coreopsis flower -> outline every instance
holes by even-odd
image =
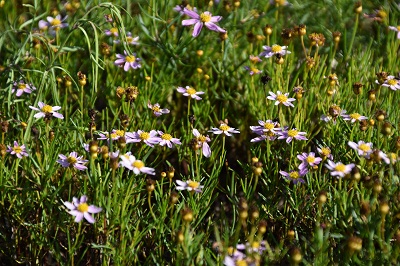
[[[154,145],[159,144],[162,140],[161,138],[156,135],[158,135],[156,130],[152,130],[149,132],[139,130],[136,132],[128,132],[125,134],[126,138],[126,143],[132,143],[143,142],[147,145],[151,147],[154,147]]]
[[[308,166],[313,167],[317,166],[322,160],[322,158],[318,157],[316,157],[314,152],[309,152],[311,153],[304,153],[297,155],[297,158],[302,161],[298,168],[301,170],[299,171],[301,171],[308,168]]]
[[[119,36],[118,29],[114,27],[109,29],[108,29],[103,32],[108,36],[118,37]]]
[[[68,157],[62,154],[59,154],[59,158],[57,161],[63,168],[72,167],[78,170],[82,171],[87,169],[87,168],[84,164],[89,161],[84,159],[83,160],[83,156],[78,156],[77,152],[71,152]]]
[[[331,149],[328,147],[320,147],[322,148],[317,148],[318,153],[321,155],[323,160],[327,159],[332,160],[333,160],[333,156],[331,152]]]
[[[131,32],[127,32],[126,35],[126,39],[124,43],[130,45],[139,45],[138,39],[139,41],[139,36],[133,37],[132,38],[132,34]],[[114,43],[119,44],[121,43],[121,40],[117,39],[118,40],[114,40]]]
[[[42,102],[38,102],[38,108],[31,106],[28,107],[31,109],[37,111],[39,111],[39,113],[35,114],[34,117],[37,118],[47,117],[51,117],[53,116],[57,118],[62,119],[64,118],[63,115],[57,112],[54,112],[59,110],[62,108],[59,106],[55,106],[53,107]]]
[[[211,155],[211,150],[207,142],[209,142],[211,141],[209,137],[207,136],[201,135],[197,129],[193,129],[193,134],[196,138],[197,144],[202,148],[202,152],[205,157],[210,157]]]
[[[327,161],[328,163],[324,165],[330,170],[331,170],[331,176],[334,176],[343,177],[351,172],[351,170],[356,166],[353,163],[346,165],[340,162],[336,163],[330,160]]]
[[[24,156],[28,156],[25,145],[22,145],[20,146],[17,141],[14,141],[13,146],[7,146],[7,148],[6,152],[11,153],[9,154],[14,155],[21,159]]]
[[[394,27],[396,26],[391,26],[387,27],[391,30],[392,30],[396,32],[397,32],[397,39],[400,39],[400,26]]]
[[[380,85],[386,87],[387,87],[391,89],[392,90],[397,91],[395,90],[400,90],[400,80],[399,80],[394,76],[391,75],[387,77],[383,84]]]
[[[359,156],[362,156],[366,158],[369,158],[369,155],[373,152],[372,148],[372,144],[371,142],[367,143],[361,140],[357,143],[350,141],[348,143],[349,146],[353,149],[357,151]]]
[[[114,141],[118,140],[120,138],[125,136],[125,131],[121,130],[114,129],[110,132],[112,133],[106,132],[100,132],[98,133],[99,137],[98,136],[97,140],[105,140],[109,141],[110,139]]]
[[[13,94],[16,90],[16,96],[19,97],[24,93],[28,93],[29,95],[33,90],[37,90],[36,89],[32,84],[28,84],[23,81],[23,80],[18,81],[20,82],[14,82],[12,90],[12,92]]]
[[[141,68],[141,64],[140,63],[141,59],[136,56],[136,53],[131,54],[133,55],[128,55],[126,51],[124,49],[124,55],[118,54],[116,55],[117,59],[114,63],[116,65],[120,67],[123,67],[124,71],[128,71],[130,68],[134,69]]]
[[[302,177],[308,172],[307,169],[304,169],[299,171],[293,170],[287,172],[280,170],[279,173],[284,176],[288,180],[293,182],[293,184],[301,183],[305,183],[305,181]]]
[[[282,94],[280,91],[277,91],[277,94],[274,93],[270,91],[269,94],[271,95],[267,97],[267,99],[275,101],[275,105],[284,104],[282,105],[289,106],[294,107],[294,106],[291,102],[295,101],[295,99],[293,98],[288,98],[289,93]]]
[[[212,16],[211,12],[206,11],[200,14],[200,15],[195,11],[184,8],[183,13],[188,16],[192,18],[191,19],[183,20],[182,23],[183,26],[187,26],[194,25],[194,29],[192,35],[193,37],[197,37],[200,33],[204,25],[209,29],[213,31],[222,32],[220,33],[225,33],[226,31],[214,23],[220,22],[219,21],[223,18],[220,16]]]
[[[180,139],[172,137],[170,134],[162,132],[163,131],[157,131],[161,139],[161,141],[159,143],[160,146],[164,146],[166,145],[169,147],[167,148],[172,148],[175,143],[175,145],[179,145],[181,144]]]
[[[67,18],[67,16],[66,15],[63,19],[61,16],[62,15],[58,15],[54,18],[49,16],[47,17],[47,21],[43,20],[40,20],[39,23],[39,29],[42,30],[48,30],[50,34],[54,35],[59,29],[63,28],[68,27],[68,23],[63,23]]]
[[[64,204],[69,210],[68,213],[74,216],[75,216],[75,222],[80,222],[84,217],[89,223],[93,224],[95,221],[91,214],[93,214],[98,213],[102,211],[102,208],[87,204],[87,197],[88,196],[84,195],[79,198],[73,197],[73,201],[69,202],[65,201]]]
[[[157,103],[153,105],[152,105],[149,100],[147,107],[148,105],[148,108],[152,109],[154,115],[157,117],[161,116],[162,114],[166,114],[170,113],[170,110],[168,109],[161,109],[159,104]]]
[[[281,56],[292,53],[289,51],[285,49],[289,48],[286,46],[282,46],[275,44],[270,47],[271,46],[263,46],[263,50],[265,50],[259,54],[259,57],[264,57],[269,58],[273,56],[278,54]]]
[[[223,123],[221,123],[219,127],[220,128],[212,128],[209,132],[219,135],[220,134],[225,134],[227,136],[232,136],[231,132],[232,133],[239,133],[241,132],[233,128],[228,126],[227,124]]]
[[[355,123],[356,121],[360,121],[368,119],[368,117],[360,115],[359,113],[354,113],[347,115],[343,115],[343,120],[350,121],[352,122],[350,123]]]
[[[141,173],[143,173],[151,175],[155,175],[155,169],[148,167],[146,167],[144,163],[140,160],[138,160],[132,155],[124,155],[120,156],[121,160],[120,165],[130,170],[131,170],[137,175]]]
[[[278,139],[286,139],[286,142],[289,143],[294,139],[299,140],[306,140],[308,139],[304,136],[308,133],[304,132],[301,132],[299,131],[295,128],[288,130],[287,126],[285,129],[277,133],[279,135]]]
[[[260,70],[254,67],[248,66],[244,66],[245,70],[249,71],[249,74],[252,76],[256,74],[261,74],[262,72],[262,70]]]
[[[197,92],[194,88],[187,86],[185,88],[181,87],[178,87],[177,90],[178,92],[183,94],[185,96],[190,97],[196,100],[201,100],[202,98],[197,95],[200,95],[205,93],[201,91]]]
[[[185,182],[180,180],[176,180],[177,185],[176,189],[179,190],[184,190],[193,191],[197,193],[201,193],[204,186],[200,185],[200,183],[195,181],[189,180]]]

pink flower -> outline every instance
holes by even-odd
[[[184,8],[183,13],[188,16],[192,18],[191,19],[183,20],[182,23],[183,26],[187,26],[194,25],[194,29],[192,35],[193,37],[197,37],[200,33],[202,29],[203,25],[204,25],[210,30],[224,33],[227,31],[214,24],[218,22],[223,18],[220,16],[212,16],[211,12],[206,11],[200,14],[200,15],[194,11]]]
[[[13,94],[16,90],[16,96],[19,97],[24,93],[28,93],[29,95],[33,90],[37,89],[31,84],[27,84],[22,80],[21,80],[17,83],[18,82],[14,82],[12,90]]]
[[[200,95],[205,93],[201,91],[197,92],[194,88],[187,86],[185,87],[187,88],[179,87],[178,86],[177,91],[185,96],[190,97],[196,100],[201,100],[202,98],[197,95]]]
[[[136,57],[136,53],[131,54],[133,55],[128,55],[126,51],[124,51],[124,55],[118,54],[116,55],[117,59],[114,63],[116,65],[120,67],[123,67],[124,71],[128,71],[130,68],[134,69],[141,68],[141,64],[139,63],[141,60],[140,58]]]
[[[199,146],[200,147],[202,148],[202,152],[204,156],[208,158],[209,157],[211,156],[211,151],[210,147],[207,142],[209,142],[211,141],[209,137],[207,136],[201,135],[197,129],[193,129],[193,134],[196,138],[196,140]]]
[[[102,211],[102,208],[91,205],[89,206],[87,203],[87,196],[83,195],[80,199],[73,197],[73,202],[69,202],[65,201],[64,204],[69,210],[68,213],[74,216],[75,216],[75,222],[80,222],[84,217],[89,223],[93,224],[95,222],[94,218],[89,214],[98,213]]]
[[[55,106],[53,107],[42,102],[38,102],[38,104],[39,108],[33,107],[34,106],[29,106],[30,109],[37,111],[39,111],[39,113],[35,114],[34,117],[36,118],[40,118],[44,117],[49,118],[53,116],[57,118],[62,119],[64,118],[63,115],[57,112],[54,112],[59,110],[62,108],[59,106]]]
[[[14,145],[13,147],[9,146],[8,145],[8,149],[5,151],[8,152],[12,155],[14,155],[21,159],[24,156],[28,156],[28,153],[26,151],[25,145],[22,145],[20,146],[17,141],[14,141]]]
[[[87,169],[88,168],[84,165],[83,164],[89,161],[87,160],[81,159],[84,157],[82,156],[78,156],[77,152],[71,152],[68,157],[62,154],[59,154],[59,160],[56,161],[60,164],[63,168],[72,167],[78,170],[82,171]]]

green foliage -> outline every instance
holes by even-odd
[[[181,22],[190,17],[173,10],[181,2],[165,0],[104,2],[71,0],[63,5],[53,1],[0,1],[0,88],[0,120],[1,124],[0,165],[0,261],[5,265],[23,264],[104,265],[222,265],[232,254],[232,247],[245,257],[248,264],[303,264],[307,265],[396,264],[400,253],[399,164],[400,136],[397,131],[400,125],[399,91],[384,86],[392,79],[400,87],[399,38],[388,26],[398,27],[400,8],[394,1],[368,1],[357,14],[354,0],[294,1],[282,6],[279,1],[187,1],[188,7],[223,17],[217,24],[227,30],[227,34],[211,31],[204,26],[198,38],[192,38],[193,26],[185,27]],[[182,144],[170,149],[166,146],[127,143],[127,132],[159,130],[181,140]],[[272,139],[254,142],[257,135],[249,126],[256,126],[259,120],[275,123],[277,132],[293,129],[306,133],[307,140]],[[89,205],[101,206],[102,212],[93,215],[96,223],[75,222],[64,203],[87,194]],[[147,167],[155,168],[155,175],[130,171],[108,152],[118,151],[120,156],[130,152]],[[309,168],[302,184],[292,171],[299,168],[298,154],[313,152],[324,159],[320,164]],[[350,173],[337,179],[326,166],[329,159],[318,152],[319,147],[331,149],[332,161],[356,165]],[[57,159],[74,151],[88,160],[84,171],[69,167],[63,168]],[[290,53],[254,61],[248,59],[263,52],[263,46],[284,45]],[[125,52],[140,59],[141,68],[125,70],[113,62]],[[39,102],[62,107],[58,111],[64,118],[35,117]],[[39,29],[40,21],[60,14],[67,27],[58,29],[52,36],[50,29]],[[373,153],[363,156],[349,146],[349,142],[361,141],[373,143]],[[293,106],[277,105],[267,97],[279,91],[294,99]],[[209,131],[225,123],[241,132],[232,136],[216,135]],[[207,158],[200,146],[206,143],[195,139],[193,129],[210,138],[211,157]],[[177,92],[177,88],[187,86],[203,93],[197,102]],[[178,189],[176,180],[191,181],[190,187],[203,186],[201,194]],[[16,97],[15,84],[21,81],[37,89]],[[10,153],[15,141],[27,148],[28,156],[19,157]],[[119,129],[120,139],[111,141],[98,139],[101,133]],[[170,113],[156,117],[147,103],[170,109]],[[368,117],[364,121],[347,122],[344,112]],[[118,37],[105,34],[112,28],[118,33]],[[263,71],[252,76],[246,68]],[[138,35],[138,45],[129,44]],[[288,179],[282,171],[293,174]],[[391,162],[385,163],[385,153]],[[267,33],[268,24],[273,31]]]

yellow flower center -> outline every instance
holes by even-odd
[[[334,169],[337,171],[344,173],[346,168],[345,165],[344,165],[340,163],[336,165]]]
[[[256,68],[252,67],[249,69],[254,73],[256,74],[260,72],[260,70]]]
[[[270,130],[274,129],[274,127],[275,127],[273,123],[265,123],[264,126],[265,129]]]
[[[197,189],[199,187],[199,183],[194,181],[189,180],[191,181],[188,182],[188,186],[192,188],[193,189]]]
[[[88,209],[89,207],[87,203],[80,203],[77,208],[78,211],[83,213],[88,211]]]
[[[272,52],[277,53],[281,52],[283,50],[281,46],[279,45],[273,45],[271,48]]]
[[[168,140],[168,141],[172,139],[172,136],[170,134],[164,133],[166,134],[161,135],[161,138],[164,140]]]
[[[308,156],[306,159],[306,160],[310,165],[310,163],[314,163],[315,159],[315,157],[313,156]]]
[[[248,262],[247,264],[246,260],[242,259],[239,259],[237,260],[235,265],[238,266],[248,266]]]
[[[136,161],[132,163],[132,166],[136,168],[141,169],[143,166],[144,168],[144,163],[142,161],[138,160],[136,160]]]
[[[128,37],[127,35],[126,40],[129,44],[133,39],[133,37],[129,36]]]
[[[135,62],[136,59],[135,56],[131,55],[125,57],[126,62],[130,63]]]
[[[197,138],[198,140],[198,141],[202,142],[206,142],[207,138],[203,135],[201,135]]]
[[[277,94],[276,100],[280,102],[280,103],[284,103],[287,102],[288,99],[286,95],[282,94],[278,95]]]
[[[289,177],[293,179],[298,179],[299,177],[299,173],[297,171],[293,171],[289,173]]]
[[[188,88],[186,92],[190,95],[194,95],[197,91],[193,88],[190,87],[189,90]]]
[[[113,35],[116,33],[118,33],[118,29],[116,28],[111,28],[110,31]]]
[[[124,137],[125,132],[122,130],[116,130],[115,134],[118,136],[122,137],[123,135]]]
[[[261,247],[260,246],[260,242],[256,241],[254,241],[253,243],[252,241],[251,247],[256,249],[257,248]]]
[[[211,16],[210,14],[202,13],[201,15],[200,13],[200,18],[201,22],[205,23],[210,21],[211,20]]]
[[[114,132],[115,133],[111,133],[110,135],[111,139],[113,139],[117,138],[118,135]]]
[[[292,129],[288,131],[288,136],[290,137],[294,137],[298,135],[298,131],[294,129]]]
[[[227,131],[231,128],[229,126],[225,124],[221,124],[219,128],[219,129],[223,131]]]
[[[152,110],[155,112],[160,112],[160,108],[159,107],[155,105],[155,106],[152,107]]]
[[[397,80],[393,79],[389,79],[388,81],[387,79],[387,83],[391,86],[393,86],[397,84]]]
[[[27,87],[25,83],[19,83],[18,88],[19,89],[23,90],[27,88],[25,87]]]
[[[325,148],[321,148],[321,153],[326,156],[327,156],[331,154],[331,150],[329,148],[323,147]]]
[[[73,164],[75,164],[77,162],[77,158],[70,156],[67,158],[68,163]]]
[[[357,147],[364,152],[364,153],[369,151],[371,150],[370,146],[364,143],[361,144]]]
[[[350,117],[353,119],[359,120],[358,119],[362,116],[358,113],[352,113],[354,114],[350,114]]]
[[[41,110],[42,112],[46,113],[50,113],[54,110],[52,110],[52,106],[48,105],[44,105]]]
[[[55,27],[59,26],[61,23],[62,22],[58,19],[54,18],[51,23],[52,26]]]
[[[12,149],[14,152],[18,154],[22,152],[22,148],[19,146],[14,146]]]
[[[140,139],[145,140],[149,139],[150,138],[150,134],[147,132],[143,132],[139,135]]]

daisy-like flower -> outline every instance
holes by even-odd
[[[259,126],[250,126],[250,128],[254,133],[261,132],[259,131],[266,133],[273,133],[274,136],[279,130],[280,132],[281,128],[279,128],[279,123],[271,120],[261,121],[263,120],[258,120]]]
[[[248,73],[252,76],[256,74],[261,74],[262,72],[262,71],[254,67],[245,66],[244,68],[248,71],[250,72]]]
[[[370,159],[378,163],[381,163],[382,159],[386,164],[390,164],[390,160],[386,154],[380,150],[376,149],[374,149],[372,153],[369,155]]]
[[[331,149],[328,147],[320,147],[322,148],[317,148],[318,153],[321,155],[323,160],[327,159],[332,160],[333,160],[333,156],[331,152]]]
[[[263,46],[263,50],[265,50],[259,54],[259,57],[264,57],[269,58],[273,56],[278,54],[282,56],[292,53],[289,51],[285,49],[289,48],[286,46],[282,46],[275,44],[270,47],[271,46]]]
[[[28,156],[28,154],[26,150],[25,145],[22,145],[20,146],[17,141],[14,141],[13,146],[7,146],[7,148],[6,152],[11,153],[9,154],[14,155],[21,159],[24,156]]]
[[[38,108],[31,106],[28,107],[31,109],[37,111],[39,111],[39,113],[35,114],[34,117],[37,118],[47,117],[51,117],[53,116],[57,118],[62,119],[64,118],[63,115],[57,112],[54,112],[59,110],[62,108],[59,106],[55,106],[53,107],[42,102],[38,102]]]
[[[212,16],[211,12],[206,11],[200,14],[200,15],[195,11],[184,8],[183,13],[188,16],[192,18],[191,19],[183,20],[182,23],[183,26],[187,26],[194,25],[194,29],[192,35],[193,37],[197,37],[200,33],[204,25],[209,29],[213,31],[224,33],[227,31],[223,29],[214,23],[220,22],[219,21],[223,18],[220,16]]]
[[[162,140],[161,138],[157,136],[157,131],[155,130],[151,130],[150,132],[146,132],[141,130],[136,131],[138,132],[127,132],[126,135],[126,143],[132,143],[143,142],[149,146],[152,147],[154,147],[154,145],[159,144]]]
[[[356,121],[360,121],[368,119],[368,117],[360,115],[359,113],[354,113],[347,115],[343,115],[343,120],[349,121],[350,119],[351,123],[355,123]]]
[[[131,170],[137,175],[141,173],[143,173],[151,175],[155,175],[155,169],[149,167],[145,167],[145,165],[141,160],[137,160],[134,155],[124,155],[120,156],[121,160],[120,165],[130,170]]]
[[[136,58],[136,53],[131,54],[133,55],[128,55],[126,51],[124,49],[124,55],[118,54],[116,55],[117,59],[114,63],[116,65],[120,67],[123,67],[124,71],[128,71],[130,68],[134,69],[141,68],[141,64],[140,63],[141,59],[137,57]]]
[[[202,98],[197,95],[200,95],[205,93],[201,91],[198,92],[193,88],[189,86],[186,86],[186,88],[180,87],[177,88],[177,91],[185,96],[190,97],[196,100],[201,100]]]
[[[259,58],[259,56],[256,56],[250,55],[249,58],[250,61],[254,64],[262,62],[262,59]]]
[[[63,168],[72,167],[78,170],[80,170],[82,171],[87,169],[87,167],[83,164],[89,161],[81,158],[83,158],[83,156],[78,156],[77,152],[71,152],[68,157],[62,154],[59,154],[59,158],[57,161]]]
[[[400,39],[400,26],[394,27],[396,26],[391,26],[387,27],[391,30],[392,30],[396,32],[397,32],[397,39]]]
[[[280,91],[277,91],[277,94],[274,93],[270,91],[269,94],[271,95],[267,97],[267,99],[275,101],[275,105],[284,104],[282,105],[289,106],[294,107],[294,106],[291,102],[295,101],[295,99],[293,98],[288,98],[289,93],[282,94]]]
[[[301,164],[299,166],[300,171],[307,169],[308,166],[313,167],[317,166],[322,160],[322,158],[318,157],[316,157],[314,152],[309,152],[311,153],[304,153],[297,155],[297,157],[300,161],[301,159]]]
[[[110,139],[114,141],[118,140],[120,138],[125,136],[125,131],[121,130],[114,129],[111,131],[111,135],[109,132],[100,132],[98,133],[99,137],[98,136],[97,140],[105,140],[109,141]]]
[[[237,130],[228,126],[227,124],[223,123],[221,123],[219,128],[211,128],[213,129],[207,132],[210,132],[218,135],[221,134],[225,134],[227,136],[232,136],[231,132],[232,133],[239,133],[241,132]]]
[[[58,15],[54,18],[49,16],[47,17],[47,21],[43,20],[40,20],[39,23],[39,29],[44,30],[49,30],[49,33],[53,35],[60,29],[63,28],[68,27],[69,24],[67,23],[63,23],[67,18],[67,16],[66,15],[63,19],[61,16],[62,15]]]
[[[200,185],[200,183],[195,181],[189,180],[185,182],[180,180],[176,180],[177,185],[176,189],[179,190],[184,190],[193,191],[197,193],[201,193],[204,186]]]
[[[180,139],[172,137],[170,134],[162,132],[163,131],[157,131],[161,138],[161,141],[159,143],[160,146],[164,146],[166,145],[169,147],[167,148],[172,148],[175,143],[175,145],[179,145],[181,144]]]
[[[255,131],[253,132],[259,135],[259,136],[254,138],[249,141],[252,142],[260,142],[265,140],[274,141],[277,137],[276,133],[271,132]]]
[[[108,36],[118,37],[119,36],[118,29],[114,27],[109,29],[108,29],[103,32]]]
[[[383,86],[390,88],[392,90],[397,91],[395,90],[400,90],[400,82],[399,80],[395,78],[396,77],[391,75],[389,76],[388,76],[383,84],[380,85]]]
[[[201,135],[197,129],[193,129],[193,134],[196,138],[197,144],[202,148],[202,152],[204,156],[208,158],[209,157],[211,156],[211,150],[207,142],[209,142],[211,141],[209,137],[207,136]]]
[[[301,183],[305,183],[305,181],[302,177],[308,172],[307,169],[303,169],[305,170],[295,171],[297,170],[292,170],[288,172],[287,172],[280,170],[279,173],[284,176],[288,180],[293,182],[293,184]]]
[[[132,34],[131,32],[127,32],[126,35],[126,39],[125,44],[132,45],[139,45],[138,39],[139,41],[139,36],[133,37],[132,38]],[[119,44],[122,42],[119,40],[114,40],[114,43]]]
[[[87,196],[84,195],[79,198],[73,197],[73,201],[69,202],[65,201],[64,204],[69,210],[68,213],[74,216],[75,216],[75,222],[79,223],[84,217],[89,223],[93,224],[95,221],[91,214],[93,214],[98,213],[102,211],[102,208],[87,204]]]
[[[288,130],[287,131],[287,126],[285,129],[279,132],[278,133],[279,136],[278,139],[286,139],[286,142],[289,143],[294,139],[299,140],[306,140],[308,139],[304,136],[308,133],[304,132],[301,132],[299,131],[295,128]]]
[[[371,142],[367,143],[361,140],[357,143],[350,141],[348,143],[349,146],[353,149],[357,151],[359,156],[362,156],[366,158],[369,158],[369,155],[373,152],[372,148],[372,144]]]
[[[159,104],[157,103],[153,105],[152,105],[149,100],[148,103],[148,108],[152,109],[154,115],[157,117],[161,116],[162,114],[166,114],[170,113],[170,110],[168,109],[161,109]]]
[[[26,83],[22,80],[21,80],[17,83],[18,82],[14,82],[12,90],[12,92],[13,94],[16,90],[16,96],[19,97],[24,93],[28,93],[29,95],[33,90],[37,90],[36,89],[32,84],[28,84]]]
[[[351,171],[355,166],[355,164],[350,164],[346,165],[340,162],[336,163],[330,160],[327,161],[328,163],[324,165],[330,170],[331,170],[331,176],[334,176],[343,177],[351,172]]]

